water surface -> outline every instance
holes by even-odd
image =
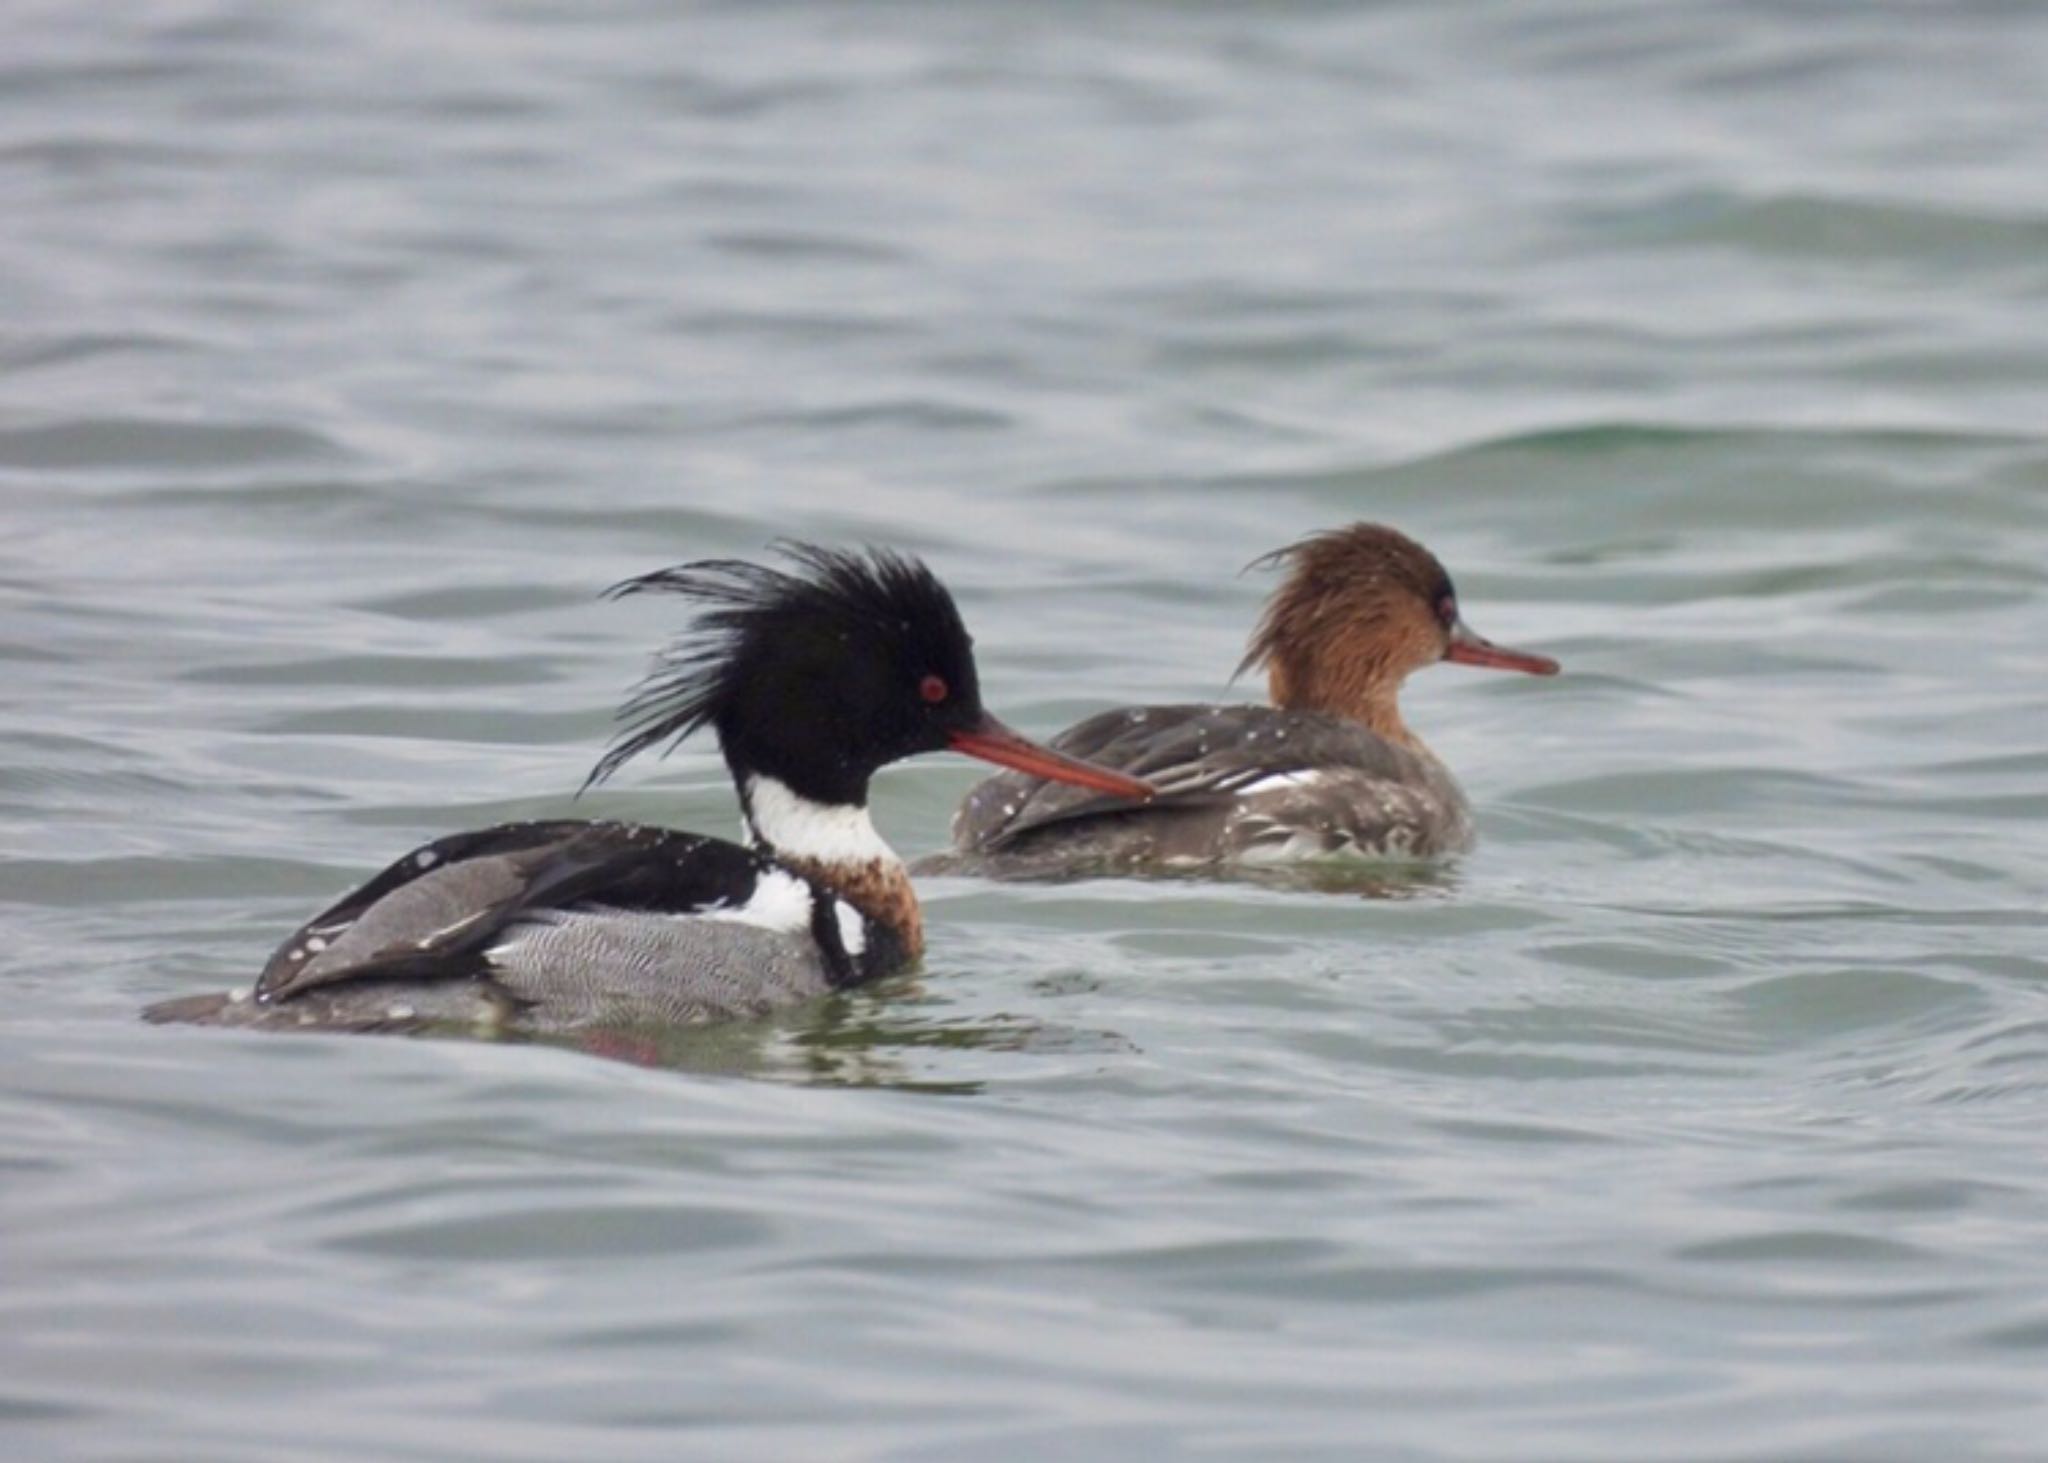
[[[2048,956],[2048,655],[2048,24],[2031,5],[1493,3],[1372,7],[190,4],[15,7],[0,75],[0,687],[0,1426],[10,1457],[60,1459],[2018,1458],[2048,1436]],[[673,606],[594,599],[625,575],[790,534],[920,551],[958,590],[998,712],[1040,734],[1112,701],[1219,696],[1269,581],[1238,568],[1296,535],[1365,516],[1398,523],[1441,552],[1482,632],[1562,658],[1555,681],[1432,670],[1407,707],[1481,808],[1482,847],[1455,867],[1328,891],[1271,883],[929,884],[924,972],[762,1023],[687,1034],[654,1070],[524,1045],[242,1037],[139,1026],[145,1001],[244,979],[304,914],[417,840],[492,820],[562,812]],[[728,830],[736,813],[714,753],[698,746],[585,799],[588,811]],[[880,778],[877,819],[906,853],[935,850],[972,767],[934,758]]]

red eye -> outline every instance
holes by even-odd
[[[1458,618],[1458,608],[1454,596],[1446,595],[1437,604],[1437,614],[1442,624],[1448,627],[1454,624]]]
[[[947,682],[937,674],[927,674],[919,684],[919,693],[924,702],[931,704],[937,704],[946,700],[950,693]]]

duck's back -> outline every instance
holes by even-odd
[[[1160,790],[1155,800],[1139,807],[1011,771],[986,779],[970,792],[953,821],[954,848],[1000,869],[1028,872],[1061,868],[1278,862],[1324,858],[1425,858],[1462,850],[1472,839],[1468,805],[1447,770],[1430,754],[1385,739],[1361,725],[1335,716],[1259,706],[1169,705],[1107,711],[1073,726],[1051,742],[1059,751],[1148,780]]]

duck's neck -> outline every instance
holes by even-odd
[[[1273,704],[1281,708],[1333,715],[1357,722],[1387,741],[1427,755],[1428,748],[1403,720],[1398,699],[1402,677],[1366,672],[1332,676],[1299,675],[1277,660],[1269,669],[1269,694]]]
[[[904,863],[874,828],[865,804],[832,804],[809,800],[776,778],[751,773],[740,780],[743,810],[753,840],[790,868],[832,890],[866,918],[893,931],[902,942],[909,961],[918,959],[923,951],[921,912]]]

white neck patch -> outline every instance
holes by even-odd
[[[763,776],[749,776],[743,789],[754,837],[784,857],[827,865],[900,865],[901,860],[876,831],[864,806],[820,804],[802,797],[777,780]]]

